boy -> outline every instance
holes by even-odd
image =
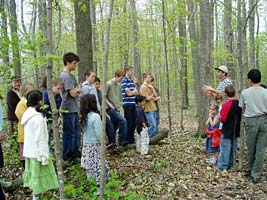
[[[239,137],[240,132],[241,110],[239,106],[238,108],[239,101],[235,97],[235,90],[233,86],[234,85],[230,85],[226,87],[224,91],[227,95],[228,101],[222,104],[222,108],[220,114],[220,120],[223,124],[222,129],[222,133],[220,145],[220,152],[218,162],[218,168],[222,170],[227,170],[234,166],[234,161],[236,153],[237,147],[237,137]]]
[[[63,87],[61,91],[62,101],[61,105],[61,109],[66,111],[62,113],[63,119],[63,125],[62,148],[62,156],[64,161],[76,161],[77,157],[80,157],[80,151],[79,153],[80,143],[80,131],[78,111],[77,99],[81,90],[74,76],[71,72],[76,69],[76,65],[80,60],[78,56],[72,52],[64,53],[63,59],[64,65],[64,71],[60,75],[60,77],[63,81]]]
[[[102,91],[100,90],[100,86],[101,82],[99,77],[95,77],[95,81],[94,84],[97,91],[97,94],[100,106],[102,106]]]
[[[121,100],[121,96],[120,83],[124,76],[124,72],[123,71],[119,69],[115,71],[115,75],[113,79],[109,80],[107,83],[107,87],[106,94],[104,94],[105,100],[106,98],[107,108],[107,114],[109,115],[114,127],[115,132],[117,127],[119,127],[119,145],[121,146],[125,146],[128,144],[127,137],[127,123],[126,119],[122,116],[119,110],[121,106],[120,107]],[[111,141],[109,137],[109,142],[114,143],[116,134],[115,134],[116,133],[112,134],[114,138]]]
[[[49,143],[50,151],[51,155],[54,155],[53,141],[53,137],[52,118],[52,113],[48,95],[48,93],[47,89],[46,89],[42,91],[44,104],[44,114],[47,119],[47,124],[49,136]],[[63,86],[63,83],[61,79],[56,77],[52,78],[52,92],[54,95],[54,97],[56,105],[57,110],[59,110],[62,100],[61,95],[60,97],[60,92]]]
[[[147,121],[144,110],[142,106],[144,106],[146,102],[146,98],[145,97],[141,95],[137,95],[135,98],[136,106],[136,120],[135,122],[136,126],[136,130],[138,134],[140,134],[143,128],[147,128]]]
[[[245,129],[247,137],[246,140],[247,144],[248,156],[248,166],[249,174],[251,177],[253,183],[255,184],[259,182],[263,170],[265,154],[267,139],[267,125],[266,127],[267,121],[267,90],[260,86],[261,76],[261,72],[256,69],[251,69],[247,75],[248,83],[250,87],[242,91],[239,102],[239,106],[245,110],[244,115]]]

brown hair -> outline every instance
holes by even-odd
[[[57,77],[53,77],[52,80],[52,86],[62,85],[63,84],[63,80],[61,78]]]
[[[116,76],[114,77],[118,77],[125,76],[125,72],[123,70],[119,69],[117,70],[116,70],[114,75]]]
[[[148,72],[144,72],[146,73],[143,73],[143,79],[147,78],[147,76],[151,76],[152,78],[152,74]]]
[[[129,65],[126,65],[124,69],[124,71],[125,73],[131,69],[133,69],[133,67]]]
[[[25,82],[27,83],[23,83],[20,89],[20,92],[22,96],[26,97],[28,92],[29,92],[29,88],[32,87],[34,90],[35,87],[33,83]]]
[[[91,73],[96,73],[92,70],[86,70],[84,73],[84,78],[86,81],[86,77],[91,75]]]
[[[216,94],[215,99],[215,101],[221,100],[222,101],[224,97],[222,94]]]
[[[228,97],[234,97],[235,95],[235,89],[233,85],[228,85],[230,86],[225,87],[224,91]]]

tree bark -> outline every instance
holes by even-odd
[[[164,0],[161,1],[162,5],[162,22],[163,36],[164,54],[164,58],[166,69],[167,88],[167,108],[168,114],[169,130],[170,130],[169,134],[169,138],[171,137],[172,127],[171,113],[170,102],[170,88],[169,71],[168,62],[167,45],[167,39],[166,28],[166,24],[165,19],[166,21],[165,14],[165,4]]]
[[[18,28],[17,17],[16,8],[16,4],[15,0],[9,0],[9,11],[10,17],[9,17],[11,37],[12,43],[12,49],[13,61],[15,69],[15,75],[21,77],[21,67],[20,48],[20,43],[18,35]]]
[[[93,61],[92,40],[92,30],[90,12],[90,4],[88,0],[75,0],[74,5],[75,14],[76,34],[76,44],[77,52],[80,58],[80,60],[78,70],[78,81],[82,83],[83,77],[83,75],[86,70],[94,70],[93,67]]]
[[[133,49],[133,64],[135,76],[140,80],[141,76],[140,60],[140,56],[139,49],[137,48],[137,44],[139,37],[139,32],[138,23],[136,17],[137,14],[136,9],[136,5],[135,0],[131,0],[130,5],[131,5],[132,17],[132,23],[133,27],[132,31]]]
[[[99,195],[100,200],[102,200],[104,195],[105,175],[105,162],[106,158],[105,157],[106,143],[104,135],[105,135],[106,131],[106,101],[104,97],[102,100],[102,131],[101,150],[101,168],[100,187],[100,197]],[[108,79],[108,63],[109,51],[110,33],[111,21],[112,17],[114,0],[110,0],[109,12],[107,18],[106,30],[105,35],[105,45],[104,54],[103,73],[104,77],[103,78],[103,94],[106,94],[106,83]]]
[[[52,37],[52,0],[48,0],[47,3],[47,42],[48,40],[47,49],[47,55],[48,57],[47,62],[46,73],[47,81],[47,85],[49,101],[51,106],[53,123],[53,135],[55,143],[55,150],[56,162],[58,179],[59,183],[59,187],[60,199],[65,199],[64,186],[64,178],[62,164],[61,157],[61,153],[59,145],[60,144],[59,139],[59,128],[58,117],[59,119],[58,111],[56,107],[56,105],[54,95],[52,91],[52,74],[53,64],[51,56],[53,52]]]
[[[248,18],[249,24],[249,67],[250,69],[254,69],[256,67],[255,64],[255,40],[254,36],[255,26],[255,10],[254,6],[255,0],[249,0],[249,20]]]

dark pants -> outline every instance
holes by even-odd
[[[127,121],[127,125],[128,129],[127,134],[127,140],[130,144],[135,142],[134,134],[135,128],[136,108],[135,104],[133,105],[131,105],[123,106],[124,111],[124,115]]]
[[[78,113],[64,113],[63,116],[63,127],[62,146],[62,154],[63,160],[74,160],[79,156],[80,140],[80,129]]]

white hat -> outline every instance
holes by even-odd
[[[219,70],[224,72],[227,73],[228,73],[228,68],[225,66],[218,66],[220,67],[216,67],[215,70]]]

